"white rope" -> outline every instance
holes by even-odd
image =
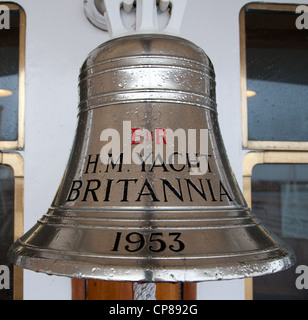
[[[156,284],[154,283],[143,283],[145,284],[138,283],[134,283],[134,287],[133,285],[134,291],[134,300],[156,300]]]

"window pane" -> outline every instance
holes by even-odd
[[[8,261],[7,256],[7,252],[10,246],[14,241],[14,177],[13,170],[8,166],[4,165],[0,165],[0,266],[8,266],[10,270],[9,278],[10,282],[9,289],[0,289],[0,300],[13,300],[13,265]]]
[[[272,275],[255,278],[253,282],[253,287],[254,299],[294,299],[299,300],[308,298],[308,294],[307,290],[299,290],[296,286],[296,280],[300,275],[296,273],[296,268],[301,265],[308,266],[308,254],[307,250],[308,246],[308,165],[292,164],[263,164],[255,167],[253,171],[252,180],[252,207],[253,211],[262,222],[266,226],[290,246],[294,251],[297,258],[297,262],[295,266],[288,270]]]
[[[0,29],[0,141],[14,141],[18,139],[18,117],[19,95],[19,43],[20,21],[20,10],[10,10],[10,20],[9,29]]]
[[[263,141],[308,141],[307,123],[308,119],[308,44],[307,29],[297,30],[296,25],[296,19],[300,16],[294,12],[246,9],[246,55],[247,77],[247,89],[257,94],[247,99],[248,111],[248,140]]]

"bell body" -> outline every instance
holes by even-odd
[[[29,231],[11,247],[9,257],[19,266],[41,272],[78,278],[93,278],[102,280],[171,282],[180,281],[200,281],[249,277],[276,272],[290,267],[294,261],[293,253],[279,241],[256,220],[246,204],[229,164],[219,129],[215,99],[215,74],[210,60],[201,49],[184,39],[165,35],[136,35],[109,40],[90,53],[81,70],[79,120],[75,140],[67,168],[57,194],[47,214]]]

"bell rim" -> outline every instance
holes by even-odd
[[[268,275],[287,270],[296,263],[296,258],[292,249],[286,246],[277,248],[276,253],[279,257],[274,257],[265,260],[258,258],[249,262],[230,263],[226,262],[226,257],[222,258],[220,264],[215,262],[213,264],[206,267],[191,265],[189,268],[185,267],[185,257],[183,257],[184,265],[180,268],[161,267],[155,268],[151,264],[154,259],[146,259],[152,267],[146,268],[141,268],[113,265],[108,266],[95,263],[75,262],[58,259],[53,259],[26,254],[22,254],[23,247],[16,242],[10,248],[8,252],[9,260],[17,266],[40,273],[77,279],[128,282],[153,282],[157,283],[164,282],[202,282],[222,280],[232,280],[256,277]]]

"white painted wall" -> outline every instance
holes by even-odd
[[[25,232],[29,229],[48,209],[59,186],[69,155],[75,133],[78,98],[78,83],[79,69],[90,51],[109,38],[108,34],[97,29],[88,22],[83,12],[83,0],[16,0],[25,10],[27,17],[26,48],[26,144],[23,154],[25,162]],[[215,65],[217,80],[217,97],[220,125],[232,167],[241,185],[241,180],[243,151],[241,145],[240,63],[239,42],[239,14],[241,7],[249,1],[242,0],[188,0],[189,5],[183,23],[182,36],[192,41],[204,49]],[[69,278],[50,276],[29,271],[24,271],[24,299],[50,300],[55,299],[71,299],[71,282]],[[198,299],[244,299],[244,279],[235,281],[202,283],[198,285]],[[297,3],[293,0],[273,0],[270,2]]]

